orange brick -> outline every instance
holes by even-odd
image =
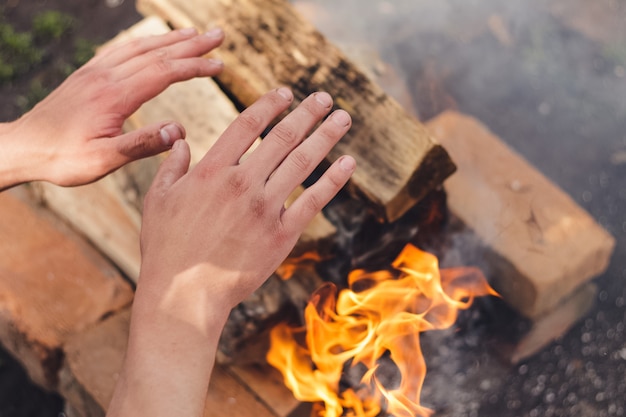
[[[133,293],[131,287],[111,265],[79,236],[47,212],[30,204],[17,197],[19,189],[0,194],[0,285],[0,339],[6,346],[25,366],[32,379],[44,387],[52,388],[56,386],[61,359],[61,346],[68,336],[91,326],[104,316],[131,303]]]
[[[488,268],[485,272],[492,280],[495,288],[510,305],[529,318],[537,318],[550,311],[580,286],[605,270],[615,245],[615,239],[599,225],[563,191],[507,146],[477,120],[457,112],[448,111],[427,123],[428,128],[450,154],[459,169],[444,184],[448,197],[449,210],[474,232],[488,248],[482,255]]]

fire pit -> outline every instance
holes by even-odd
[[[407,345],[387,341],[340,361],[333,376],[334,395],[350,392],[343,407],[356,415],[377,415],[380,409],[393,415],[457,415],[565,415],[562,409],[585,415],[601,409],[607,415],[623,415],[624,373],[623,316],[594,306],[597,300],[624,307],[622,288],[591,280],[606,269],[616,241],[575,201],[501,141],[492,130],[524,148],[524,140],[533,141],[539,131],[529,122],[549,117],[559,109],[549,100],[537,102],[531,117],[517,97],[534,98],[545,79],[548,64],[540,59],[541,43],[551,40],[542,32],[515,31],[514,18],[531,19],[513,2],[499,8],[444,2],[436,6],[380,3],[374,8],[376,16],[397,15],[394,49],[381,58],[361,60],[363,51],[347,48],[351,61],[284,3],[275,1],[205,2],[145,0],[138,2],[143,13],[155,13],[175,27],[192,25],[202,29],[220,23],[230,35],[221,56],[230,68],[217,82],[232,101],[223,99],[204,80],[147,106],[130,121],[139,125],[172,113],[187,126],[190,137],[210,136],[261,93],[277,84],[291,85],[299,99],[314,89],[325,88],[337,98],[336,104],[354,114],[357,122],[344,151],[359,156],[360,175],[309,229],[283,267],[258,292],[235,309],[224,332],[206,414],[241,409],[241,415],[255,415],[308,416],[311,405],[298,405],[286,390],[280,377],[265,364],[270,331],[284,335],[293,332],[276,324],[288,317],[293,324],[312,323],[313,328],[345,320],[337,315],[344,305],[326,281],[343,291],[351,285],[348,301],[366,295],[381,273],[389,284],[404,280],[391,268],[406,264],[406,250],[429,260],[429,277],[441,274],[443,288],[433,292],[462,305],[475,295],[494,294],[479,278],[483,273],[501,297],[477,298],[472,308],[434,319],[443,329],[421,334],[418,330],[435,324],[409,324],[417,331],[400,331],[414,339]],[[154,160],[134,166],[89,189],[63,190],[42,186],[41,197],[87,235],[131,279],[136,276],[137,254],[131,249],[137,219],[128,206],[137,209],[147,182],[141,178],[159,162]],[[95,327],[59,344],[65,358],[57,387],[81,415],[92,415],[106,408],[108,393],[89,379],[114,380],[114,372],[105,378],[90,365],[112,334],[124,341],[128,315],[121,311]],[[467,70],[472,62],[468,45],[502,49],[487,72],[495,82],[508,73],[508,58],[524,48],[528,61],[512,75],[520,79],[531,73],[529,92],[491,86],[489,80]],[[317,3],[296,2],[297,8],[339,40],[339,10],[357,5],[345,1],[331,19]],[[124,207],[103,230],[92,220],[105,215],[79,203],[87,196]],[[551,23],[556,19],[569,31],[579,30],[580,22],[566,14],[555,0],[536,13]],[[340,339],[347,331],[330,329],[331,336],[312,340],[308,347],[329,340],[336,344],[324,349],[339,355],[354,348]],[[453,296],[444,288],[451,277],[459,277],[465,291],[479,281],[478,292]],[[399,311],[419,316],[428,310],[419,296]],[[599,189],[616,179],[603,172],[584,182]],[[452,33],[441,35],[442,27],[451,30],[446,16],[457,16],[457,9],[467,14]],[[422,26],[395,8],[420,11],[431,18]],[[209,125],[203,111],[209,100],[220,113]],[[555,342],[583,317],[588,317],[567,339],[572,346]],[[305,362],[304,375],[323,370],[325,364]],[[474,97],[484,97],[498,112],[473,105]],[[581,204],[595,202],[596,191],[580,193]],[[612,196],[612,213],[619,218],[621,197]],[[608,357],[610,371],[587,359]],[[120,343],[107,358],[115,364],[124,345]],[[284,344],[297,351],[307,345],[287,338]],[[414,362],[396,361],[410,352],[420,353]],[[410,392],[410,401],[400,400],[407,412],[393,402]],[[601,325],[605,344],[593,342]],[[582,139],[596,128],[590,124],[579,134]],[[545,171],[558,179],[559,169],[547,166]],[[409,388],[396,397],[390,393],[407,384]],[[203,138],[196,151],[210,145],[210,138]],[[522,393],[530,393],[533,403],[526,404]],[[319,401],[319,397],[301,395],[302,400]],[[619,170],[619,151],[611,160]],[[305,307],[311,296],[319,303]],[[384,60],[394,63],[395,76]],[[357,341],[370,337],[357,332]],[[390,302],[387,294],[378,304]],[[385,95],[378,84],[396,98]],[[370,324],[354,327],[360,332]],[[619,78],[618,64],[612,71]],[[610,274],[620,273],[612,265]]]

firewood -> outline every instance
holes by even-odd
[[[493,286],[513,308],[530,319],[537,319],[551,311],[583,284],[605,271],[615,245],[615,239],[569,196],[506,145],[477,120],[454,111],[447,111],[428,123],[428,128],[440,140],[456,161],[460,169],[443,184],[446,191],[449,211],[474,233],[483,247],[471,245],[459,245],[453,250],[467,253],[460,258],[460,262],[476,262],[492,280]],[[463,238],[463,233],[454,238],[460,242]],[[471,246],[473,253],[466,252]]]
[[[123,363],[129,331],[130,309],[125,309],[109,317],[97,325],[76,334],[68,340],[63,349],[65,359],[61,373],[60,391],[78,417],[91,417],[104,416],[108,407]],[[259,417],[283,417],[294,407],[295,401],[286,388],[277,387],[277,381],[272,382],[273,387],[259,388],[264,382],[267,386],[267,374],[255,374],[254,370],[241,367],[234,371],[228,367],[217,365],[212,374],[203,417],[221,416],[225,413],[234,417],[247,417],[253,415]],[[254,384],[254,393],[248,384]],[[240,375],[246,375],[250,378],[245,380]]]
[[[274,274],[255,292],[232,310],[223,331],[219,342],[217,358],[218,363],[227,364],[265,364],[265,355],[269,346],[268,332],[276,324],[286,318],[290,318],[296,323],[300,323],[302,313],[311,293],[321,285],[322,280],[313,270],[302,269],[297,271],[287,280],[281,279],[278,275]]]
[[[48,389],[55,389],[58,382],[58,372],[62,362],[62,346],[70,336],[98,323],[102,317],[129,305],[132,300],[132,288],[110,264],[81,237],[48,211],[36,206],[31,199],[16,196],[22,188],[18,188],[0,194],[0,309],[0,339],[6,347],[23,364],[32,380]]]
[[[335,97],[337,107],[343,108],[353,116],[353,125],[348,135],[331,151],[328,159],[333,160],[345,153],[353,155],[357,160],[358,168],[351,181],[350,188],[354,194],[365,198],[381,217],[391,221],[395,220],[453,172],[455,168],[447,153],[430,135],[427,130],[347,59],[343,53],[296,12],[290,4],[283,0],[232,0],[228,2],[191,0],[140,0],[137,7],[144,15],[157,14],[176,27],[194,26],[203,31],[218,25],[226,31],[226,39],[215,55],[225,62],[225,70],[217,79],[221,86],[245,108],[267,91],[281,85],[287,85],[295,92],[294,106],[309,94],[318,90],[325,90]]]

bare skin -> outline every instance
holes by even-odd
[[[124,121],[145,102],[160,93],[171,84],[196,77],[214,76],[224,68],[221,62],[201,57],[222,43],[224,35],[221,30],[198,35],[194,29],[183,29],[163,35],[138,39],[121,45],[115,45],[102,50],[90,61],[67,78],[64,83],[30,111],[14,122],[0,124],[0,190],[17,184],[35,180],[42,180],[65,186],[72,186],[92,182],[131,161],[160,153],[169,149],[177,139],[185,138],[185,130],[180,124],[166,121],[124,134],[122,128]]]
[[[171,153],[162,164],[145,199],[141,237],[142,266],[132,309],[131,327],[126,358],[108,412],[108,417],[202,416],[220,334],[231,309],[260,286],[285,258],[308,223],[343,187],[356,168],[354,158],[344,155],[286,209],[284,205],[288,196],[304,180],[350,128],[351,119],[343,109],[334,112],[312,131],[331,111],[332,99],[326,92],[313,93],[272,129],[261,144],[242,161],[241,157],[276,118],[289,108],[294,96],[287,87],[271,91],[243,112],[228,128],[199,163],[189,171],[190,153],[183,127],[174,122],[163,122],[123,135],[122,122],[144,102],[162,92],[169,84],[198,76],[216,75],[223,64],[199,57],[220,44],[224,36],[220,30],[209,36],[185,30],[138,40],[102,51],[30,112],[15,122],[0,125],[0,190],[28,181],[43,180],[68,186],[90,183],[131,161],[171,149]]]
[[[289,106],[293,95],[285,88],[268,93],[248,109],[231,125],[198,165],[188,172],[190,154],[186,142],[179,141],[159,171],[146,198],[141,239],[142,267],[133,308],[130,338],[126,361],[108,415],[201,416],[220,334],[230,310],[262,284],[284,259],[308,223],[345,184],[355,169],[354,158],[342,156],[286,210],[283,205],[288,196],[311,172],[350,127],[350,117],[342,110],[335,111],[307,138],[308,131],[330,111],[332,100],[327,93],[316,93],[309,97],[275,127],[256,150],[242,164],[237,161],[268,124]]]

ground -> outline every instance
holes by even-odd
[[[19,73],[11,79],[3,79],[0,70],[0,121],[7,121],[18,117],[25,110],[62,81],[71,71],[88,59],[93,48],[115,36],[119,31],[129,27],[142,17],[135,11],[134,1],[114,0],[8,0],[0,9],[0,24],[10,25],[16,33],[25,34],[32,38],[32,46],[37,52],[38,56],[31,59],[34,63],[26,68],[19,68]],[[47,32],[37,31],[34,22],[36,16],[44,14],[48,11],[56,11],[71,20],[68,25],[58,19]],[[0,62],[18,60],[14,55],[7,54],[6,58],[0,55]],[[57,40],[52,33],[55,29],[62,32]]]

